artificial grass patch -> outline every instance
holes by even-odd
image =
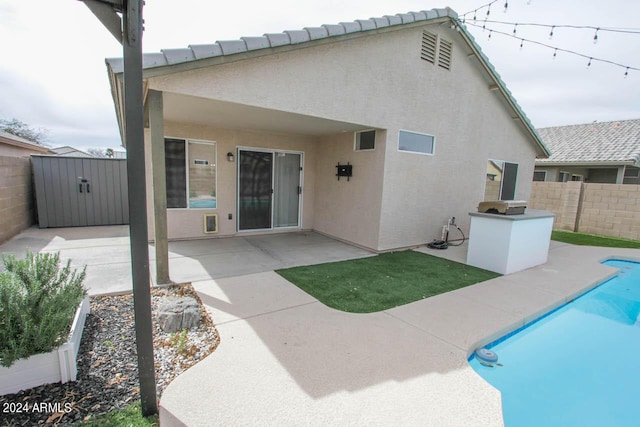
[[[374,257],[278,270],[277,273],[328,306],[343,311],[355,313],[375,312],[395,307],[474,284],[500,276],[499,274],[414,251],[403,251],[380,254]]]
[[[553,240],[566,243],[578,245],[597,246],[605,247],[628,248],[640,248],[640,241],[620,238],[603,236],[581,233],[559,230],[553,230],[551,238]]]

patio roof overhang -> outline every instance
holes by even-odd
[[[163,92],[163,119],[168,122],[207,126],[212,128],[239,129],[263,132],[295,134],[310,136],[317,136],[362,130],[372,128],[372,126],[347,122],[289,112],[218,100],[168,92]]]

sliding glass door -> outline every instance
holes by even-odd
[[[284,227],[299,227],[300,215],[302,153],[238,149],[238,230],[260,230]]]

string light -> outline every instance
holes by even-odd
[[[492,31],[491,29],[488,36],[488,40],[491,40],[492,32]]]
[[[550,41],[553,38],[555,26],[552,26],[549,36]]]
[[[505,14],[508,10],[508,1],[505,1],[504,8],[504,12]]]
[[[491,4],[492,4],[491,2],[488,6],[486,16],[488,17],[490,14],[491,8]]]
[[[522,49],[525,42],[552,49],[554,49],[553,59],[557,57],[557,52],[563,52],[584,58],[589,60],[587,66],[587,67],[591,67],[592,62],[596,61],[620,67],[625,68],[625,77],[628,76],[628,71],[640,71],[640,68],[621,64],[616,62],[604,59],[592,57],[578,52],[553,46],[537,41],[523,38],[515,36],[512,34],[494,29],[489,29],[491,34],[495,33],[520,40],[520,48]],[[479,28],[482,27],[477,24],[468,23],[467,25]],[[604,29],[600,28],[600,32]]]
[[[629,69],[629,67],[627,67],[625,72],[624,74],[624,78],[627,78]]]
[[[519,24],[515,24],[513,30],[513,34],[515,35],[517,31],[517,25]]]
[[[640,34],[640,28],[625,28],[603,27],[572,25],[550,24],[531,23],[523,22],[516,22],[492,20],[487,19],[486,22],[490,24],[515,25],[520,26],[532,26],[537,27],[550,28],[550,37],[554,34],[556,28],[583,29],[587,29],[594,30],[596,34],[594,34],[594,39],[598,39],[595,35],[600,32],[608,32],[628,34]]]
[[[596,44],[598,40],[598,32],[600,29],[601,28],[597,28],[594,35],[593,39],[593,43]]]

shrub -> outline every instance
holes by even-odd
[[[32,355],[51,351],[66,341],[77,308],[87,292],[83,285],[86,266],[80,271],[70,268],[70,260],[60,269],[60,254],[39,253],[35,255],[27,251],[25,260],[18,260],[12,255],[2,257],[5,271],[0,272],[0,365],[8,367],[17,359],[26,358]]]

